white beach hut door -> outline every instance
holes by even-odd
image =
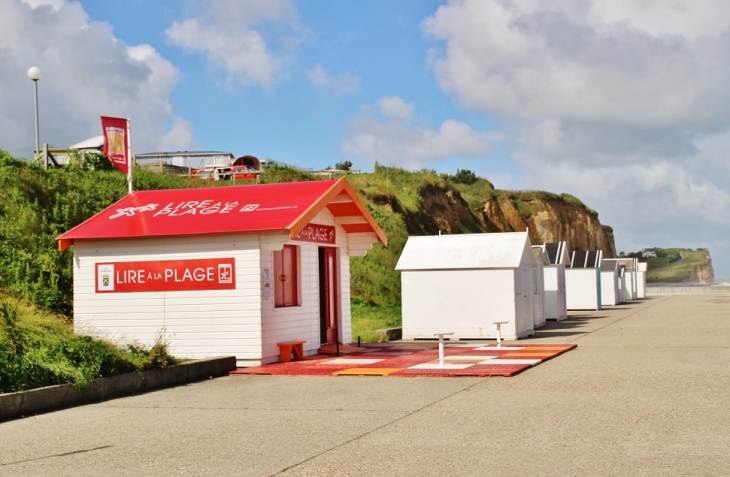
[[[565,318],[567,315],[566,290],[565,285],[565,267],[561,265],[562,266],[558,266],[558,318]]]
[[[533,320],[530,284],[530,266],[523,266],[515,271],[515,331],[518,336],[524,331],[533,329]]]
[[[544,315],[543,292],[544,286],[540,278],[542,275],[540,270],[533,267],[531,277],[532,297],[534,326],[542,326],[545,322]]]

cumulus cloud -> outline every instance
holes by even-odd
[[[404,101],[399,97],[384,97],[377,100],[377,105],[382,115],[392,120],[403,120],[410,121],[415,113],[415,109],[413,105]]]
[[[451,119],[444,121],[437,130],[412,123],[415,118],[415,108],[398,97],[383,97],[376,102],[381,118],[368,109],[351,123],[348,137],[342,144],[342,149],[345,154],[363,157],[367,159],[410,169],[418,169],[455,156],[473,158],[485,156],[492,150],[492,144],[496,138],[495,133],[474,131],[468,124]]]
[[[191,52],[202,54],[211,64],[224,69],[228,81],[235,81],[246,86],[257,85],[267,89],[272,88],[275,82],[286,76],[286,68],[291,61],[291,56],[304,35],[304,29],[298,24],[296,7],[291,0],[250,0],[246,2],[235,0],[201,0],[194,17],[172,24],[165,32],[169,42]]]
[[[602,220],[617,229],[617,240],[620,244],[623,234],[636,238],[681,235],[697,242],[730,232],[730,224],[719,218],[730,214],[730,166],[723,156],[724,146],[729,145],[730,109],[730,4],[719,0],[591,0],[546,2],[539,0],[465,0],[447,2],[421,24],[426,35],[435,41],[428,62],[440,87],[463,107],[497,117],[513,139],[512,156],[521,167],[528,187],[573,193],[601,212]],[[642,243],[647,247],[663,243]]]
[[[699,127],[710,127],[730,117],[730,97],[719,77],[730,78],[727,49],[730,39],[724,33],[730,24],[730,3],[698,0],[675,2],[656,1],[610,2],[603,0],[579,2],[543,2],[535,0],[517,0],[508,2],[467,0],[440,7],[436,14],[424,22],[424,28],[433,37],[448,42],[445,51],[432,51],[432,65],[441,86],[456,95],[465,106],[516,118],[529,119],[547,117],[638,126],[668,126],[691,123]],[[688,34],[694,29],[682,24],[688,20],[686,11],[701,11],[706,14],[697,19],[698,25],[709,16],[725,17],[714,36]],[[660,22],[654,14],[666,19]]]
[[[30,157],[34,142],[34,112],[32,83],[25,74],[30,66],[39,66],[44,74],[38,85],[39,97],[40,141],[58,147],[65,147],[100,133],[100,115],[127,117],[131,119],[133,152],[147,152],[162,148],[165,137],[175,131],[176,143],[188,150],[193,144],[192,128],[180,128],[182,120],[176,116],[169,97],[178,82],[178,70],[149,45],[129,46],[114,36],[110,24],[90,21],[81,4],[74,2],[9,0],[3,4],[3,14],[0,18],[0,74],[3,78],[3,86],[0,90],[0,146],[17,156]]]
[[[319,63],[313,68],[306,72],[308,78],[315,87],[325,89],[337,95],[359,92],[360,84],[361,80],[359,76],[346,73],[342,73],[336,76],[329,75]]]

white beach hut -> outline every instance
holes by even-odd
[[[621,270],[617,262],[613,261],[609,261],[604,259],[604,260],[601,266],[601,302],[602,306],[614,306],[621,303],[621,279],[620,281]]]
[[[497,338],[498,322],[501,329],[501,336],[506,339],[516,339],[532,335],[534,331],[532,296],[532,270],[536,266],[527,232],[449,235],[409,237],[396,267],[401,272],[402,294],[402,327],[404,339],[433,338],[438,333],[453,332],[452,337],[464,339]]]
[[[648,262],[638,262],[637,265],[636,277],[637,287],[637,298],[642,299],[646,298],[646,274],[648,270]]]
[[[532,294],[533,313],[534,327],[537,328],[545,325],[546,320],[545,311],[544,268],[550,264],[541,245],[533,245],[532,249],[535,259],[536,267],[532,269],[532,278],[531,282]]]
[[[619,266],[623,268],[623,273],[622,296],[624,302],[633,300],[637,298],[637,280],[636,271],[638,267],[638,259],[628,257],[630,258],[615,258],[605,259],[603,260],[611,262],[613,261],[617,262]]]
[[[542,247],[550,264],[543,268],[544,280],[545,312],[546,319],[560,321],[567,318],[565,275],[566,266],[570,263],[567,249],[567,245],[565,241],[544,243],[543,242]]]
[[[570,253],[570,264],[566,271],[566,302],[568,310],[601,310],[601,281],[600,269],[602,262],[602,251],[598,251],[574,251]]]
[[[321,345],[351,342],[350,286],[349,257],[365,255],[374,243],[388,241],[346,179],[308,182],[133,192],[103,211],[58,238],[60,251],[73,245],[74,321],[76,329],[124,343],[154,344],[158,335],[167,340],[172,355],[193,359],[229,355],[236,356],[238,366],[249,366],[303,355],[317,353]]]
[[[617,293],[619,298],[617,303],[623,303],[627,301],[625,297],[624,291],[626,284],[625,272],[625,268],[622,264],[618,264],[618,286]]]

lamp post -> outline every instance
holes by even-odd
[[[40,149],[39,144],[39,126],[38,103],[38,90],[37,85],[42,76],[41,70],[37,67],[30,67],[27,73],[28,77],[34,82],[35,98],[35,145],[36,143],[35,150],[37,154]]]

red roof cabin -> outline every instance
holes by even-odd
[[[134,192],[58,238],[60,251],[73,246],[75,331],[107,338],[122,344],[135,343],[151,346],[159,337],[168,343],[171,354],[183,358],[196,359],[234,354],[240,367],[280,360],[279,342],[304,341],[303,354],[315,354],[321,345],[351,342],[349,258],[363,255],[378,241],[387,246],[387,239],[348,182],[344,179],[307,182]]]

